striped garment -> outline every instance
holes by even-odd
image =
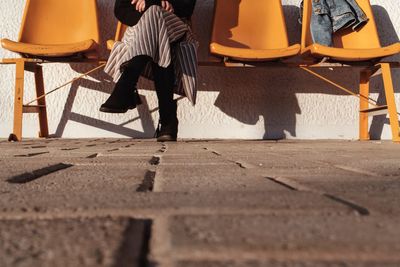
[[[112,77],[115,83],[121,77],[120,66],[134,57],[140,55],[148,55],[161,67],[167,68],[171,62],[175,66],[175,93],[181,95],[186,96],[195,106],[197,91],[197,53],[198,43],[195,39],[190,27],[182,20],[172,13],[164,10],[159,6],[154,5],[149,7],[135,26],[128,27],[121,41],[116,42],[112,50],[104,71]],[[141,76],[152,79],[151,64],[148,64]]]

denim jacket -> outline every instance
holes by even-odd
[[[318,43],[327,46],[333,46],[333,33],[343,29],[351,27],[355,30],[367,23],[368,19],[364,12],[359,6],[355,0],[312,0],[312,12],[310,25],[311,35],[314,43]]]

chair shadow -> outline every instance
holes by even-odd
[[[249,125],[255,125],[263,119],[265,131],[263,135],[263,139],[282,139],[291,136],[296,137],[296,115],[301,113],[300,107],[296,95],[295,84],[288,73],[294,73],[295,69],[288,69],[284,71],[287,73],[283,78],[281,69],[271,68],[252,69],[250,68],[208,68],[202,70],[202,83],[211,84],[213,88],[218,88],[219,95],[213,104],[226,115],[242,123]],[[300,41],[300,26],[297,22],[299,12],[299,8],[295,6],[284,6],[284,10],[287,22],[296,22],[291,25],[287,25],[290,45]],[[201,5],[197,12],[200,14],[211,12],[212,5]],[[212,30],[212,21],[205,22],[201,14],[201,25],[209,25]],[[208,51],[202,51],[203,47],[200,52],[200,61],[207,55],[209,58]],[[212,35],[204,33],[204,28],[200,30],[200,35],[204,38]]]
[[[233,35],[232,29],[238,26],[239,21],[239,7],[242,0],[230,0],[229,5],[231,9],[225,11],[222,18],[223,22],[221,24],[221,21],[217,22],[221,27],[218,35],[216,35],[217,40],[213,40],[221,45],[238,48],[249,48],[249,46],[232,39]]]
[[[69,89],[68,97],[64,105],[64,109],[57,127],[54,133],[50,137],[59,137],[63,136],[66,126],[69,121],[77,122],[121,135],[134,138],[145,138],[152,135],[155,131],[154,122],[150,114],[152,112],[158,111],[155,109],[150,111],[150,110],[146,97],[141,95],[142,104],[137,107],[137,109],[139,116],[135,116],[134,118],[119,124],[115,124],[85,115],[79,114],[72,111],[75,100],[79,90],[83,90],[87,89],[105,93],[111,93],[114,83],[110,81],[108,76],[105,73],[99,72],[90,76],[99,81],[95,81],[83,78],[73,83]],[[143,131],[137,131],[127,127],[126,124],[141,120],[140,121],[143,129]],[[83,73],[87,70],[81,66],[71,65],[74,70],[80,73]],[[98,107],[93,108],[97,111]]]
[[[298,96],[305,94],[348,95],[342,91],[296,68],[285,68],[282,76],[282,69],[276,68],[260,69],[209,68],[201,68],[202,83],[211,85],[203,87],[203,91],[215,91],[220,92],[214,104],[226,115],[248,125],[255,125],[263,117],[265,130],[264,139],[278,139],[290,136],[296,137],[296,116],[302,113],[299,103]],[[344,68],[333,71],[326,69],[321,69],[317,71],[324,76],[358,93],[359,83],[359,71]],[[378,28],[387,28],[379,33],[383,46],[399,41],[396,32],[386,10],[380,6],[374,6],[374,12],[377,19]],[[298,22],[299,7],[290,5],[284,5],[284,10],[287,26],[288,35],[290,44],[299,43],[301,38],[301,26]],[[203,16],[208,12],[212,12],[212,5],[202,4],[197,12],[200,16],[199,22],[195,20],[194,25],[202,25],[203,27],[195,27],[196,33],[204,43],[209,43],[211,34],[206,32],[205,28],[209,25],[211,30],[213,20],[205,21]],[[372,119],[371,132],[371,137],[378,140],[381,136],[384,125],[389,123],[386,117],[379,116]],[[371,82],[371,93],[379,93],[378,102],[385,102],[384,91],[380,76]],[[207,44],[200,48],[200,61],[210,57]],[[306,112],[321,108],[326,103],[313,103]],[[395,85],[400,82],[397,76],[393,75]],[[358,114],[357,109],[354,114]]]
[[[69,121],[73,121],[125,136],[136,138],[145,138],[153,135],[155,131],[155,123],[152,118],[150,113],[158,111],[156,109],[150,110],[147,100],[143,94],[141,97],[143,104],[137,107],[139,116],[134,117],[126,122],[119,124],[115,124],[85,115],[79,114],[72,111],[75,100],[79,90],[83,90],[87,89],[111,94],[114,86],[112,79],[101,70],[87,76],[93,79],[84,78],[72,83],[66,100],[62,114],[55,131],[50,137],[59,137],[63,136],[66,126]],[[99,15],[102,19],[102,23],[100,23],[100,43],[105,44],[107,40],[114,38],[117,22],[113,15],[113,1],[98,1],[98,9]],[[95,67],[95,65],[79,64],[70,64],[71,69],[80,74],[86,73],[90,69]],[[126,124],[141,120],[143,131],[137,131],[127,127]],[[107,58],[109,53],[105,45],[101,45],[99,53],[101,58]],[[97,111],[98,107],[93,108]]]
[[[395,28],[386,9],[381,6],[377,5],[373,5],[372,7],[378,30],[378,32],[381,42],[381,46],[387,46],[400,41]],[[379,116],[374,116],[371,123],[370,130],[371,139],[378,139],[381,137],[384,125],[389,124],[389,120],[384,114]],[[371,86],[372,91],[379,94],[377,101],[378,105],[384,105],[386,102],[386,100],[383,88],[383,83],[381,77],[377,77],[372,81]],[[399,75],[394,75],[392,70],[392,75],[393,83],[396,85],[400,83],[400,79]],[[396,61],[400,61],[400,55],[396,55],[388,58],[390,60]],[[395,87],[395,93],[399,93],[400,91],[399,87]]]

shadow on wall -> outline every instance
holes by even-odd
[[[61,137],[63,134],[68,121],[72,121],[87,125],[125,136],[140,138],[148,137],[148,134],[155,132],[153,121],[150,115],[150,111],[146,100],[142,95],[143,104],[138,107],[139,116],[131,119],[129,121],[119,124],[115,124],[73,112],[72,111],[74,102],[78,93],[78,90],[83,90],[88,89],[106,93],[111,93],[114,84],[111,82],[106,74],[99,72],[98,74],[91,76],[100,82],[94,82],[93,80],[83,79],[74,83],[71,87],[66,101],[64,107],[62,115],[55,132],[51,137]],[[144,132],[133,130],[125,125],[138,120],[141,120],[142,127]],[[73,65],[71,66],[75,71],[85,73],[81,65]]]
[[[119,124],[115,124],[73,112],[73,107],[78,91],[88,89],[110,94],[112,92],[114,85],[111,78],[102,71],[96,71],[89,76],[97,81],[86,79],[81,79],[73,83],[69,90],[69,94],[65,103],[62,115],[55,132],[51,137],[62,137],[68,121],[73,121],[125,136],[139,138],[145,138],[153,135],[155,131],[154,122],[149,112],[155,112],[156,110],[150,111],[148,104],[144,96],[141,97],[143,104],[138,107],[139,116],[133,118],[126,122]],[[99,15],[102,19],[100,26],[100,41],[101,45],[100,58],[107,58],[109,53],[105,45],[106,41],[114,38],[117,22],[113,15],[111,16],[114,4],[114,1],[98,1],[98,9]],[[79,73],[84,73],[96,66],[84,64],[70,64],[70,68]],[[143,131],[137,131],[126,126],[127,124],[139,120],[141,121]]]
[[[277,139],[286,137],[287,135],[296,136],[296,115],[301,113],[300,108],[296,94],[313,94],[346,95],[346,94],[332,86],[298,69],[290,68],[280,69],[276,68],[252,69],[222,68],[201,68],[201,83],[207,85],[201,88],[206,91],[218,91],[219,95],[214,104],[227,115],[245,124],[254,125],[263,117],[265,125],[264,139]],[[208,45],[210,41],[212,23],[212,19],[205,21],[206,15],[213,12],[212,0],[207,0],[198,4],[194,21],[194,29],[200,40],[200,60],[206,60],[210,56],[208,52]],[[386,10],[380,6],[373,6],[379,29],[385,29],[379,33],[383,45],[399,42],[397,34]],[[353,88],[354,92],[358,92],[359,72],[352,70],[317,70],[323,75],[348,88]],[[298,6],[285,5],[284,10],[290,44],[299,43],[301,38],[301,26],[298,22],[299,10]],[[378,116],[373,119],[371,127],[371,137],[375,139],[380,138],[384,124],[389,122],[385,116]],[[380,93],[378,102],[386,102],[380,77],[376,77],[371,83],[371,93]],[[325,103],[312,103],[316,106],[308,105],[308,112],[314,110],[316,114]],[[400,78],[393,74],[394,84],[400,84]]]
[[[301,113],[300,108],[296,94],[316,94],[344,95],[343,92],[297,69],[292,68],[288,69],[270,68],[257,69],[202,67],[200,71],[200,91],[218,91],[219,95],[213,104],[228,116],[248,125],[255,125],[263,117],[265,128],[264,139],[277,139],[284,138],[288,135],[296,137],[296,115]],[[99,81],[83,80],[73,84],[64,108],[63,114],[54,136],[62,136],[67,122],[71,120],[112,132],[127,136],[140,138],[151,137],[154,132],[154,122],[149,113],[156,110],[150,111],[146,101],[143,96],[143,103],[138,110],[140,116],[118,125],[71,112],[78,90],[85,88],[102,92],[111,93],[113,85],[108,76],[102,72],[97,72],[92,77]],[[200,42],[199,59],[204,62],[209,56],[208,48],[211,34],[213,6],[213,0],[198,1],[193,19],[193,28]],[[397,34],[386,10],[380,6],[373,6],[383,46],[399,41]],[[99,6],[100,15],[103,19],[101,31],[102,43],[114,36],[116,22],[108,10],[112,9],[113,1],[100,1]],[[298,6],[286,5],[284,9],[287,25],[290,44],[300,43],[301,25],[297,22],[299,11]],[[359,76],[357,72],[349,70],[338,70],[334,72],[327,70],[321,70],[320,73],[348,88],[353,88],[357,93]],[[375,139],[380,138],[384,124],[388,122],[385,116],[374,117],[371,127],[371,137]],[[385,102],[382,83],[378,77],[371,83],[371,93],[380,92],[378,102]],[[140,132],[124,126],[135,120],[141,120],[144,131]],[[80,73],[84,73],[88,69],[78,64],[72,64],[71,68]],[[308,112],[314,109],[318,111],[326,103],[316,103],[314,107],[310,105]],[[395,74],[393,78],[396,85],[400,83],[400,77]],[[106,56],[108,52],[103,49],[102,56]],[[146,83],[147,88],[151,87],[149,83]]]
[[[378,29],[378,33],[381,41],[381,46],[386,46],[400,41],[393,24],[387,11],[382,6],[374,5],[373,10]],[[384,124],[389,124],[389,120],[384,116],[375,116],[372,121],[370,130],[370,134],[372,139],[378,139],[381,137]],[[372,89],[376,92],[383,92],[383,84],[381,79],[378,77],[376,77],[371,84]],[[393,75],[393,79],[395,92],[400,93],[400,75]],[[384,93],[380,93],[378,99],[378,104],[382,104],[386,103],[386,101]],[[400,61],[400,54],[389,58],[389,60]],[[398,72],[398,70],[395,71]]]

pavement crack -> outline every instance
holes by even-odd
[[[337,196],[325,193],[324,196],[332,200],[345,205],[357,211],[360,215],[365,216],[371,215],[368,209],[357,204],[341,198]]]
[[[154,166],[156,166],[160,164],[161,158],[160,156],[153,156],[149,161],[150,164]]]
[[[136,191],[139,192],[149,192],[153,191],[155,179],[156,173],[156,171],[154,171],[148,170],[146,173],[142,182],[139,186]]]
[[[47,146],[43,145],[39,145],[37,146],[31,146],[32,149],[41,148],[47,148]]]
[[[212,153],[218,156],[222,156],[223,155],[218,152],[216,151],[211,151]]]
[[[24,173],[20,175],[15,176],[8,179],[7,178],[7,182],[14,184],[21,184],[28,183],[37,179],[55,172],[69,168],[73,166],[75,166],[71,164],[60,163],[58,164],[52,165],[50,166],[35,170],[31,172]]]
[[[234,163],[238,166],[243,169],[255,169],[257,166],[254,165],[246,162],[244,161],[232,161],[234,160],[230,161]]]
[[[70,151],[80,149],[78,148],[63,148],[59,150],[66,151]]]
[[[86,157],[87,159],[91,159],[95,158],[99,156],[99,153],[96,153],[92,154]]]
[[[265,177],[268,179],[275,183],[276,183],[282,186],[291,190],[298,191],[294,186],[280,180],[276,178],[270,177]]]
[[[312,192],[316,193],[323,194],[323,192],[310,188],[299,183],[293,180],[287,178],[281,177],[265,177],[268,179],[274,182],[292,190],[299,191],[308,192]]]
[[[168,148],[166,144],[163,143],[162,146],[158,151],[158,152],[163,153],[167,152]]]
[[[361,170],[357,168],[341,165],[331,165],[334,167],[343,170],[359,174],[363,174],[365,175],[377,177],[381,177],[381,175],[369,171]]]
[[[148,257],[150,252],[150,241],[152,233],[152,220],[147,219],[143,220],[134,219],[130,219],[128,224],[125,230],[123,235],[123,239],[118,249],[115,257],[113,267],[126,266],[150,266]]]
[[[203,148],[203,149],[210,152],[215,155],[220,156],[222,156],[222,154],[217,151],[210,149],[206,147]]]
[[[239,162],[235,162],[236,165],[243,169],[247,169],[247,168],[243,163]]]
[[[18,155],[14,155],[14,157],[32,157],[36,156],[51,153],[47,151],[45,152],[41,152],[33,153]]]

